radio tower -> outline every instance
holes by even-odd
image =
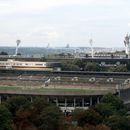
[[[129,59],[130,57],[130,36],[127,32],[127,36],[126,34],[124,42],[125,46],[125,50],[126,56],[127,54]]]
[[[17,40],[16,43],[17,43],[16,47],[15,56],[17,56],[18,52],[19,45],[21,41],[22,40]]]

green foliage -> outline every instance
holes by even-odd
[[[120,98],[116,96],[111,94],[106,94],[108,95],[103,96],[100,103],[98,104],[94,107],[87,110],[77,109],[72,113],[73,121],[77,121],[79,126],[85,130],[106,130],[104,129],[111,130],[129,130],[130,128],[130,117],[127,116],[127,110],[123,102]],[[102,127],[105,125],[107,127]]]
[[[130,130],[130,121],[126,118],[128,117],[116,115],[112,115],[114,116],[111,116],[107,119],[106,124],[108,126],[112,129],[110,130]]]
[[[75,109],[72,113],[72,119],[73,121],[77,121],[80,116],[81,113],[85,111],[82,109]]]
[[[39,130],[58,130],[59,127],[63,125],[63,114],[59,108],[49,103],[42,98],[36,98],[33,103],[29,102],[26,97],[21,96],[17,96],[19,97],[13,97],[8,100],[5,104],[5,106],[7,106],[12,114],[12,117],[14,125],[17,130],[24,130],[26,125],[30,125],[31,124],[37,128]]]
[[[62,62],[61,66],[62,70],[71,71],[78,71],[82,69],[82,70],[89,71],[100,71],[101,69],[99,64],[94,62],[87,62],[87,63],[84,61],[80,59],[74,59],[76,60],[65,62],[66,61]]]
[[[22,96],[17,96],[19,97],[13,97],[9,99],[6,103],[0,106],[0,130],[12,130],[11,125],[13,124],[17,130],[25,130],[25,126],[31,126],[27,128],[35,128],[38,130],[57,130],[62,129],[60,130],[66,129],[69,127],[71,130],[71,124],[66,121],[64,124],[64,118],[63,114],[59,108],[49,103],[43,98],[36,98],[32,103],[28,101],[28,99]],[[100,103],[95,106],[90,108],[86,110],[80,109],[75,109],[73,113],[72,114],[72,121],[76,121],[77,125],[82,127],[77,127],[75,126],[78,130],[78,128],[86,130],[109,130],[108,126],[112,130],[129,130],[130,128],[130,118],[127,114],[127,110],[124,105],[122,100],[118,97],[111,94],[106,94],[108,95],[103,96]],[[74,124],[73,126],[72,124],[72,129],[74,129]]]
[[[101,103],[96,105],[95,108],[95,109],[99,114],[103,116],[103,123],[107,124],[105,123],[109,121],[106,121],[112,116],[125,116],[127,114],[127,110],[124,104],[123,105],[123,101],[118,97],[111,94],[106,94],[108,95],[103,96],[101,100]],[[109,123],[111,123],[110,121]]]
[[[31,117],[32,115],[31,119],[36,119],[32,117],[36,116],[34,115],[39,115],[44,108],[50,105],[48,102],[47,102],[42,98],[38,98],[34,99],[34,100],[32,104],[31,114],[32,113]]]
[[[101,103],[96,105],[95,110],[100,113],[103,117],[103,123],[111,128],[111,130],[126,130],[130,129],[130,120],[127,118],[126,113],[127,115],[127,110],[124,104],[123,105],[123,101],[118,97],[111,94],[106,94],[108,95],[103,96],[101,100]]]
[[[7,108],[5,106],[1,105],[0,106],[0,130],[12,130],[12,123],[11,125],[12,121],[11,114]]]
[[[21,56],[21,53],[17,53],[18,56]]]
[[[21,109],[25,109],[29,107],[30,106],[30,102],[27,100],[28,99],[23,96],[19,96],[17,97],[13,97],[8,100],[5,105],[6,105],[6,106],[12,114],[14,116],[15,116],[17,111]]]
[[[86,63],[84,70],[85,69],[87,71],[100,71],[100,67],[98,63],[93,62],[90,62]]]
[[[84,69],[85,63],[82,59],[76,59],[72,62],[80,68]]]
[[[120,99],[122,98],[120,98],[109,93],[110,94],[108,94],[102,97],[104,98],[101,99],[101,103],[104,103],[109,104],[113,107],[118,111],[124,109],[126,109],[124,105],[122,100]]]
[[[128,71],[130,71],[130,63],[129,60],[126,66]]]
[[[41,56],[40,61],[45,62],[48,60],[44,57],[42,57]]]
[[[8,53],[3,51],[1,53],[0,51],[0,55],[8,55]]]
[[[105,117],[109,117],[111,115],[115,114],[116,112],[114,107],[110,104],[104,103],[99,103],[101,104],[97,104],[95,110],[96,108],[96,111],[100,113],[100,116],[101,114],[104,118],[105,120]]]
[[[60,125],[61,122],[62,124],[62,118],[61,114],[62,116],[60,109],[55,106],[49,106],[47,107],[43,110],[41,112],[39,116],[37,117],[36,115],[36,121],[37,121],[36,125],[39,130],[44,130],[42,129],[47,130],[58,130],[58,129]]]
[[[108,72],[128,72],[128,70],[126,66],[120,65],[119,66],[111,67],[108,69]]]
[[[61,69],[65,71],[79,71],[80,70],[79,66],[71,62],[65,62],[61,63]]]
[[[30,111],[29,109],[31,108],[31,104],[29,100],[23,96],[16,96],[18,97],[14,96],[16,97],[11,97],[5,104],[6,107],[8,108],[12,115],[13,123],[17,130],[21,130],[22,129],[25,122],[27,122],[25,123],[29,122],[28,118],[30,117]]]
[[[36,99],[33,104],[32,110],[31,114],[32,112],[31,120],[32,118],[32,121],[34,124],[38,129],[39,130],[58,130],[59,126],[62,125],[63,121],[63,117],[62,113],[59,108],[46,102],[42,99]]]
[[[84,126],[86,124],[96,125],[101,123],[102,121],[102,116],[98,113],[92,109],[89,109],[87,110],[82,111],[84,112],[80,112],[79,116],[77,122],[78,120],[78,125],[80,126]]]

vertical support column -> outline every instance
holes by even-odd
[[[76,106],[76,98],[74,96],[74,109]]]
[[[82,98],[82,106],[84,109],[84,98]]]
[[[99,104],[100,103],[99,98],[98,96],[97,98],[97,104]]]
[[[0,96],[0,105],[1,103],[1,94]]]
[[[58,102],[58,98],[56,98],[56,106],[59,106]]]
[[[92,97],[90,97],[90,105],[91,107],[93,102],[92,101]]]
[[[65,98],[65,110],[67,107],[67,98]]]
[[[65,117],[67,113],[66,114],[67,110],[67,98],[65,97],[64,107],[65,107],[64,111],[65,113]]]
[[[7,95],[6,97],[6,101],[8,101],[9,100],[9,96]]]
[[[31,95],[30,100],[32,103],[33,101],[33,99]]]
[[[48,96],[47,100],[48,104],[50,100]]]

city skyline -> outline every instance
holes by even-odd
[[[123,39],[126,34],[130,29],[130,13],[129,15],[130,7],[130,1],[126,0],[111,0],[107,1],[101,0],[50,0],[47,1],[43,0],[21,0],[23,1],[17,0],[0,0],[0,9],[1,7],[0,14],[0,46],[16,46],[16,40],[19,39],[22,41],[21,46],[45,47],[46,47],[49,43],[51,47],[64,47],[68,44],[73,47],[83,46],[84,47],[90,47],[89,42],[89,38],[93,38],[94,42],[94,46],[99,47],[124,47]]]

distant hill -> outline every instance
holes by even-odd
[[[22,56],[27,57],[38,57],[47,56],[49,53],[49,55],[54,54],[66,53],[70,53],[72,54],[77,52],[80,53],[90,53],[91,51],[92,50],[88,47],[77,47],[61,48],[63,47],[52,48],[36,47],[20,47],[18,52],[22,54]],[[3,52],[7,52],[10,55],[14,55],[15,53],[15,47],[0,47],[0,52],[5,51]],[[109,48],[107,48],[95,47],[94,50],[96,52],[109,52],[113,50],[113,49]],[[124,50],[121,48],[117,48],[119,49],[115,49],[116,50]]]

